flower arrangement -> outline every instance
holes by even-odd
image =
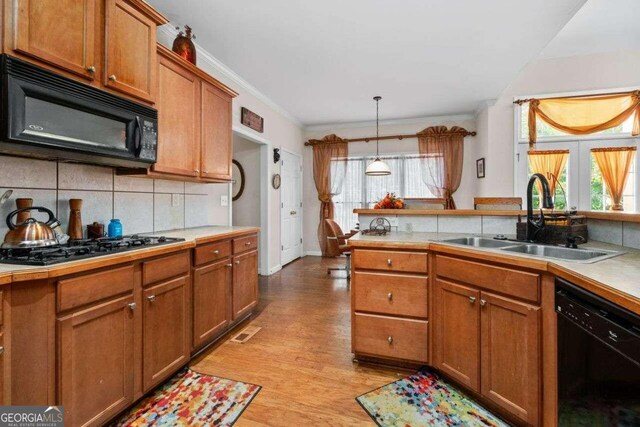
[[[405,205],[404,201],[400,198],[397,198],[394,193],[387,193],[385,197],[380,200],[379,202],[374,205],[374,209],[404,209]]]

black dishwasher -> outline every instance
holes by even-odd
[[[560,426],[640,426],[640,316],[564,280],[556,278],[556,311],[558,315],[558,391],[559,411],[558,418]]]

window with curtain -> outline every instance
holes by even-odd
[[[553,128],[541,120],[536,120],[536,129],[537,137],[536,150],[552,150],[565,149],[569,151],[567,165],[558,179],[567,196],[567,201],[558,185],[555,190],[556,209],[560,210],[575,207],[579,210],[594,210],[603,211],[610,210],[613,204],[602,177],[602,173],[591,151],[592,149],[639,146],[640,138],[632,136],[634,116],[632,116],[619,125],[606,130],[586,135],[572,135]],[[516,165],[517,178],[516,187],[518,195],[525,198],[527,182],[532,173],[528,154],[529,150],[528,103],[515,106],[517,112],[515,121],[517,142]],[[637,196],[637,192],[640,187],[640,176],[636,172],[640,154],[635,152],[628,171],[621,202],[625,212],[640,212],[640,200]],[[540,207],[540,196],[537,188],[534,188],[534,208]]]
[[[354,228],[357,222],[357,214],[352,213],[354,209],[363,208],[372,208],[375,203],[388,193],[395,193],[397,197],[427,198],[434,197],[423,182],[421,178],[422,174],[419,155],[391,155],[381,157],[389,166],[391,170],[391,175],[378,177],[365,175],[366,165],[372,161],[374,157],[352,157],[348,159],[342,192],[333,198],[334,206],[334,219],[345,232]]]

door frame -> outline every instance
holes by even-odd
[[[280,151],[298,158],[300,166],[300,180],[298,192],[301,205],[300,208],[300,220],[299,224],[300,232],[300,237],[302,240],[300,244],[300,258],[304,257],[304,238],[303,234],[304,226],[304,217],[303,192],[304,186],[303,182],[304,176],[304,166],[303,162],[304,160],[302,154],[296,153],[290,150],[281,147]],[[283,238],[283,209],[281,191],[280,191],[281,207],[279,208],[280,224],[280,240],[281,244],[280,257],[281,265],[283,266],[282,262],[283,248],[282,244]],[[282,171],[282,160],[280,160],[280,166]]]
[[[260,150],[260,172],[259,176],[260,188],[260,219],[259,254],[258,273],[265,276],[275,273],[278,269],[270,270],[270,263],[269,244],[271,231],[269,226],[270,220],[270,192],[269,190],[271,181],[270,176],[270,162],[272,150],[272,146],[271,142],[244,129],[234,124],[232,128],[233,133],[258,145]],[[233,206],[232,199],[232,184],[228,183],[228,198],[230,208],[228,212],[228,224],[233,225],[232,217]]]

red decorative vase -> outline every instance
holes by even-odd
[[[174,41],[172,46],[172,50],[180,56],[195,65],[196,65],[196,49],[192,39],[195,39],[195,35],[192,35],[192,29],[187,25],[185,25],[185,32],[180,31],[178,35]]]

